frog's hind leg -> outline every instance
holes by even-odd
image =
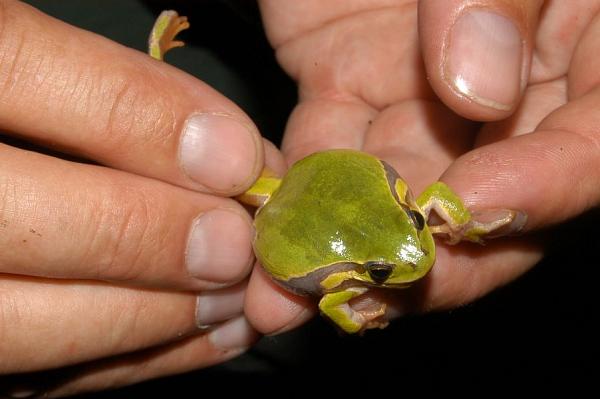
[[[185,29],[189,28],[189,24],[185,16],[179,16],[177,12],[170,10],[168,10],[161,13],[156,20],[148,40],[148,54],[159,60],[163,60],[165,53],[173,48],[183,46],[184,42],[175,39],[178,33]]]
[[[432,234],[446,235],[448,244],[455,244],[462,240],[466,240],[483,244],[483,238],[491,238],[517,232],[523,227],[526,221],[526,216],[523,212],[507,209],[499,209],[476,212],[470,212],[464,205],[462,201],[448,186],[441,182],[436,182],[429,186],[416,200],[417,204],[428,221],[432,209],[444,222],[440,224],[427,224]]]
[[[381,317],[385,315],[386,305],[382,304],[375,309],[367,309],[358,311],[353,309],[349,302],[350,300],[367,292],[369,288],[363,287],[352,287],[344,290],[325,294],[321,299],[319,303],[319,308],[323,314],[329,318],[344,331],[350,334],[360,332],[372,328],[383,328],[388,325],[388,321],[382,321]]]

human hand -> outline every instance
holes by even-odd
[[[22,394],[30,392],[52,396],[129,384],[153,377],[180,372],[222,362],[244,351],[258,336],[242,315],[245,279],[253,264],[251,217],[237,202],[224,197],[243,192],[263,169],[263,159],[278,157],[272,146],[264,145],[254,125],[239,108],[203,83],[144,54],[123,47],[101,37],[64,24],[16,1],[1,1],[0,6],[0,51],[0,131],[55,150],[56,157],[0,144],[0,250],[0,373],[12,375],[3,378],[3,388]],[[99,164],[71,162],[60,158],[60,153],[82,157]],[[49,374],[26,374],[24,387],[15,387],[20,373],[50,370]],[[53,386],[37,386],[36,382],[51,382]]]
[[[460,1],[425,0],[418,3],[393,1],[305,2],[262,0],[261,7],[267,33],[276,50],[280,63],[299,84],[300,100],[289,121],[282,148],[289,164],[315,151],[339,147],[360,149],[374,154],[392,164],[418,194],[430,182],[441,178],[474,210],[504,208],[521,210],[528,215],[527,224],[513,228],[533,232],[571,218],[600,203],[598,133],[600,115],[595,109],[600,97],[600,58],[595,55],[600,49],[600,18],[596,16],[600,3],[587,1],[569,2],[514,1],[510,0]],[[389,319],[407,313],[449,308],[468,303],[523,274],[541,259],[544,248],[530,236],[489,242],[484,248],[468,244],[454,247],[438,245],[437,262],[427,279],[415,289],[387,295]],[[313,301],[291,295],[272,284],[259,268],[251,276],[245,308],[249,319],[263,333],[276,333],[297,326],[314,315]]]

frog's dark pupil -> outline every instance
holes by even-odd
[[[421,230],[425,227],[425,222],[424,218],[422,214],[418,212],[413,210],[409,210],[408,212],[417,230]]]
[[[380,284],[386,281],[391,274],[394,266],[378,262],[366,262],[365,266],[371,278],[375,283]]]

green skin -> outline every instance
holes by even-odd
[[[433,264],[434,256],[434,246],[432,237],[427,226],[420,231],[416,229],[410,217],[393,195],[383,164],[377,159],[367,154],[350,150],[338,150],[314,154],[296,163],[288,172],[278,188],[258,211],[255,218],[256,231],[255,250],[265,269],[277,280],[283,281],[306,276],[316,270],[340,263],[364,264],[370,261],[398,265],[383,286],[405,285],[424,276]],[[407,208],[417,209],[413,201],[410,205],[403,196],[400,200]],[[366,271],[362,274],[365,282],[371,282]]]
[[[464,240],[481,242],[481,237],[510,223],[516,217],[513,213],[485,222],[475,221],[458,196],[441,182],[433,183],[414,201],[407,185],[390,166],[368,154],[351,150],[330,150],[311,155],[293,165],[282,180],[267,171],[238,200],[258,207],[255,218],[256,236],[254,242],[255,252],[264,268],[276,282],[295,293],[320,296],[319,309],[345,332],[354,333],[370,328],[386,326],[385,303],[377,303],[368,309],[353,309],[351,300],[375,288],[404,288],[425,276],[433,266],[435,259],[435,244],[431,234],[443,234],[451,244]],[[149,55],[162,61],[165,52],[184,43],[174,40],[178,32],[188,27],[187,20],[173,11],[164,11],[157,19],[149,39]],[[432,226],[426,225],[431,209],[435,211],[443,223]]]
[[[448,187],[439,182],[433,184],[414,202],[405,183],[390,167],[371,155],[354,150],[330,150],[311,155],[293,165],[277,187],[271,192],[262,192],[255,187],[266,186],[260,181],[248,191],[264,197],[264,205],[258,209],[255,218],[256,235],[254,243],[255,252],[265,270],[282,286],[294,292],[322,296],[319,306],[321,311],[346,332],[351,333],[387,325],[383,318],[385,311],[385,304],[363,312],[352,309],[348,302],[371,288],[404,288],[428,274],[435,261],[435,245],[430,228],[426,225],[420,225],[411,214],[420,213],[424,221],[431,207],[442,208],[442,217],[450,220],[451,229],[444,233],[450,236],[450,231],[461,232],[470,220],[470,213]],[[390,265],[391,271],[385,281],[375,281],[367,269],[369,263]]]

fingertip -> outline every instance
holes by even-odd
[[[272,142],[265,138],[263,138],[264,153],[265,163],[264,161],[266,167],[273,171],[279,176],[283,176],[287,169],[287,164],[282,153]]]
[[[203,213],[193,221],[189,235],[185,255],[185,262],[187,270],[190,276],[197,280],[197,283],[215,283],[215,287],[220,288],[232,285],[244,279],[250,273],[254,258],[251,245],[252,238],[254,234],[251,218],[243,208],[237,204],[232,203],[226,207],[216,208]],[[209,289],[212,284],[203,284],[204,289]]]
[[[527,215],[528,224],[524,227],[528,230],[537,224],[536,214],[548,205],[535,207],[543,195],[543,183],[548,181],[549,177],[544,170],[540,170],[533,159],[540,156],[539,152],[526,151],[530,141],[528,135],[517,137],[480,147],[461,156],[444,172],[440,179],[452,189],[472,212],[501,209],[518,211]]]
[[[244,351],[258,340],[259,336],[256,331],[244,316],[240,316],[240,317],[230,320],[220,325],[211,331],[208,335],[208,339],[214,348],[226,354],[231,354],[231,356],[236,356]]]
[[[264,164],[264,150],[259,132],[252,122],[241,116],[218,113],[195,113],[186,120],[181,135],[179,155],[182,170],[194,184],[199,184],[210,192],[228,196],[238,194],[244,191],[256,180]]]
[[[290,330],[299,326],[307,321],[315,315],[315,304],[307,297],[301,297],[288,292],[273,282],[271,278],[263,271],[262,267],[257,263],[250,278],[245,301],[245,314],[251,324],[261,333],[267,335],[275,335]]]
[[[474,120],[487,121],[503,119],[513,113],[519,103],[529,75],[533,42],[537,19],[542,2],[536,0],[521,2],[509,0],[492,0],[478,1],[462,0],[440,1],[425,0],[419,3],[419,29],[422,51],[428,76],[433,89],[443,102],[460,115]]]
[[[527,218],[522,230],[525,232],[560,223],[585,211],[596,204],[600,195],[598,188],[598,166],[599,162],[596,149],[582,131],[575,133],[562,129],[537,131],[480,147],[458,158],[442,175],[441,179],[452,188],[470,209],[474,211],[496,209],[508,209],[525,213]]]

